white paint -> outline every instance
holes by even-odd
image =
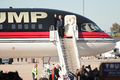
[[[66,15],[65,18],[65,25],[64,23],[65,28],[65,32],[67,37],[71,37],[72,35],[72,31],[73,29],[76,30],[77,23],[76,16],[74,15]]]
[[[32,23],[36,23],[37,21],[37,19],[42,19],[47,17],[47,13],[43,12],[31,12],[31,21]]]
[[[107,57],[107,58],[111,57],[115,58],[116,55],[120,55],[120,42],[119,40],[118,42],[116,42],[115,48],[112,49],[111,50],[104,53],[102,53],[102,57]],[[119,49],[119,51],[115,52],[113,51],[115,50],[112,50],[116,48]]]
[[[27,12],[20,12],[20,14],[18,16],[16,12],[8,12],[8,23],[14,23],[14,19],[16,23],[21,23],[22,21],[23,19],[24,21],[24,23],[29,23],[29,13]]]
[[[58,56],[57,49],[56,45],[51,42],[43,42],[39,41],[39,43],[37,42],[38,43],[34,43],[35,41],[32,43],[9,43],[3,42],[5,43],[0,43],[0,56],[4,58],[7,57],[5,58],[12,57],[16,58],[19,57],[36,57],[51,56]],[[110,50],[114,48],[115,44],[116,43],[103,43],[105,42],[101,43],[81,43],[79,40],[79,43],[77,43],[80,56],[92,56],[103,53]],[[22,39],[21,40],[22,42]]]
[[[3,23],[6,19],[6,13],[4,12],[0,12],[0,23]]]
[[[119,41],[117,42],[116,43],[115,49],[116,48],[118,48],[120,53],[120,41]]]
[[[29,22],[33,23],[37,23],[37,20],[40,19],[46,18],[48,16],[47,13],[43,12],[29,12],[31,13],[27,12],[20,12],[18,15],[17,12],[0,12],[0,23],[3,23],[7,20],[6,15],[8,15],[8,23],[15,23],[15,22],[17,23],[21,23],[23,19],[24,24],[25,23],[29,23]],[[30,13],[30,17],[29,15]],[[31,17],[31,21],[30,19]]]

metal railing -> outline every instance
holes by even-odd
[[[77,27],[75,31],[74,29],[72,30],[73,42],[74,46],[76,55],[78,67],[79,70],[81,66],[80,67],[81,64],[80,59],[79,52],[77,44],[78,34],[78,29]]]
[[[60,63],[61,63],[62,73],[63,75],[67,75],[67,71],[65,62],[64,57],[64,55],[61,44],[62,44],[60,38],[59,39],[59,34],[57,30],[57,43],[56,41],[57,45],[58,52]]]
[[[57,39],[57,32],[56,34],[57,30],[55,30],[54,25],[51,25],[49,29],[50,31],[50,35],[49,33],[50,37],[50,41],[56,41]]]

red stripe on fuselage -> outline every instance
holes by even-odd
[[[47,35],[48,37],[49,33],[50,32],[0,32],[0,36],[4,36],[3,35],[8,36],[15,35],[17,36],[24,35],[22,36],[27,35],[29,36],[30,35],[35,35],[33,36],[40,35]]]
[[[0,32],[0,38],[49,38],[49,32]]]
[[[79,38],[113,38],[111,37],[107,34],[104,32],[79,32]]]
[[[49,38],[49,36],[0,36],[0,38]]]
[[[0,32],[0,38],[49,38],[49,34],[51,33],[47,32]],[[111,37],[107,34],[103,32],[79,32],[79,38],[113,38]],[[65,37],[66,37],[66,36],[65,35]]]

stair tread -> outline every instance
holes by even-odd
[[[71,71],[72,72],[76,71],[77,67],[78,69],[78,65],[77,60],[75,55],[76,55],[73,41],[73,38],[68,39],[70,38],[60,38],[60,41],[61,45],[60,45],[62,49],[63,55],[63,57],[65,61],[67,71]]]

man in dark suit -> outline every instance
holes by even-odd
[[[59,34],[59,36],[63,38],[64,37],[63,24],[62,16],[60,14],[58,17],[57,23],[57,27]]]
[[[54,14],[54,29],[57,30],[57,21],[58,19],[56,14]]]

